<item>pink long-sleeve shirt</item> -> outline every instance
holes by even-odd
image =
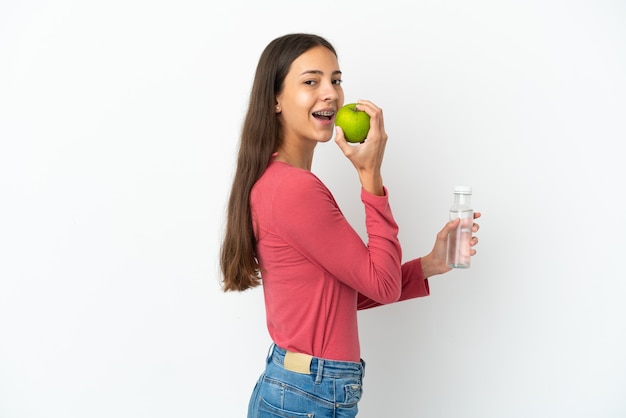
[[[420,258],[402,264],[402,250],[397,236],[398,230],[390,208],[386,188],[384,196],[375,196],[362,190],[361,199],[365,208],[368,243],[364,242],[347,221],[327,187],[311,172],[274,160],[254,186],[251,195],[252,221],[257,243],[257,255],[262,275],[268,331],[274,343],[288,350],[328,359],[359,362],[360,350],[356,311],[429,294],[428,280],[423,276]]]

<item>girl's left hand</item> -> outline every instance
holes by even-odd
[[[449,222],[445,225],[441,231],[437,234],[435,243],[432,251],[427,255],[422,258],[422,269],[425,277],[430,277],[448,272],[452,269],[447,266],[446,258],[447,254],[447,246],[449,233],[455,229],[461,220],[457,219]],[[478,252],[474,248],[478,242],[478,237],[473,236],[470,242],[470,255],[473,256]],[[473,234],[479,230],[480,225],[474,221],[472,229]],[[474,212],[474,220],[478,219],[482,214],[479,212]]]

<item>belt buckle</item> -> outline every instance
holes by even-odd
[[[302,374],[310,374],[310,367],[312,356],[307,354],[286,351],[284,358],[284,368],[290,371]]]

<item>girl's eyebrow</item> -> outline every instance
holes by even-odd
[[[312,74],[317,74],[322,75],[324,74],[323,71],[319,70],[308,70],[301,73],[301,75]],[[333,75],[340,75],[343,73],[339,70],[335,70],[332,74]]]

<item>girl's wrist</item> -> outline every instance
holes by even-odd
[[[426,279],[430,277],[448,272],[450,269],[440,260],[431,252],[427,255],[422,257],[421,261],[423,274]]]
[[[384,190],[382,177],[379,174],[371,176],[369,175],[364,175],[360,172],[360,179],[362,187],[369,193],[378,196],[384,196]]]
[[[434,272],[432,258],[432,254],[428,254],[428,255],[422,257],[421,260],[421,265],[424,278],[428,278],[438,274]]]

